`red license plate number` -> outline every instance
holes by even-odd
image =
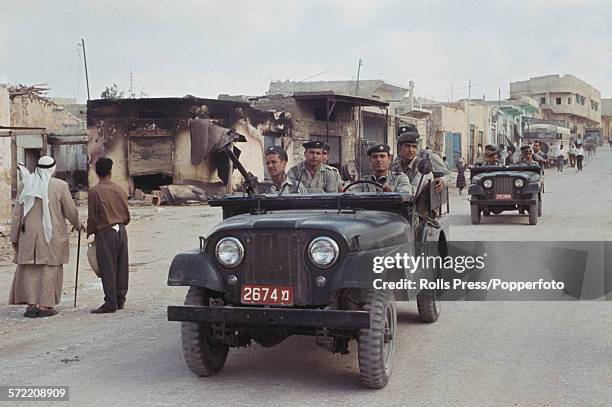
[[[512,199],[512,195],[510,194],[496,194],[496,199],[499,200],[508,200]]]
[[[262,305],[286,305],[288,306],[293,305],[293,287],[281,286],[253,285],[243,285],[241,293],[241,301],[243,304]]]

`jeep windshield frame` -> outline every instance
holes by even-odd
[[[244,213],[257,214],[262,214],[272,210],[316,209],[337,210],[339,213],[343,211],[374,210],[380,210],[401,213],[408,218],[412,212],[415,197],[406,193],[388,192],[364,192],[352,193],[294,194],[279,195],[275,194],[266,194],[246,196],[238,195],[229,195],[211,198],[208,202],[211,207],[223,207],[223,219]]]

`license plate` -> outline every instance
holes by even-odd
[[[496,194],[496,199],[499,200],[510,200],[512,197],[512,195],[510,194]]]
[[[253,285],[243,285],[241,293],[241,301],[243,304],[262,305],[286,305],[288,306],[293,305],[293,287],[281,286]]]

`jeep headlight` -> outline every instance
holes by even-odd
[[[517,188],[521,188],[523,187],[525,182],[524,181],[523,179],[518,178],[514,180],[514,186]]]
[[[492,187],[493,183],[494,182],[490,179],[487,179],[483,181],[483,187],[487,189],[490,189]]]
[[[339,254],[339,249],[337,243],[332,239],[328,237],[319,237],[312,240],[308,248],[308,255],[312,263],[318,267],[323,268],[327,268],[333,265],[337,259]]]
[[[241,263],[244,257],[244,247],[238,239],[233,237],[225,237],[218,241],[215,248],[215,255],[218,262],[225,267],[231,268],[236,267]]]

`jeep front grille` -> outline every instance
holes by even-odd
[[[266,230],[250,231],[244,234],[247,256],[244,272],[244,284],[264,284],[290,286],[294,287],[294,304],[303,305],[310,303],[310,275],[305,266],[305,250],[310,237],[308,233],[301,231]]]
[[[512,178],[510,177],[495,177],[494,180],[494,190],[496,194],[512,194],[513,192]]]

